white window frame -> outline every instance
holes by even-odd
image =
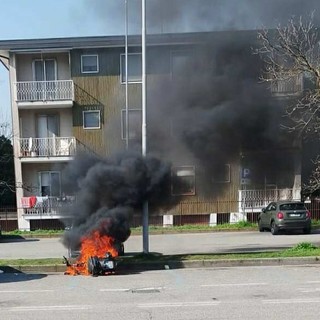
[[[42,185],[41,175],[44,174],[49,174],[49,175],[54,173],[59,175],[59,196],[61,196],[61,172],[59,171],[40,171],[38,172],[39,186],[39,196],[43,196],[41,195]],[[52,187],[50,184],[50,197],[52,193],[51,191]]]
[[[120,82],[121,84],[125,84],[126,83],[125,78],[125,62],[123,66],[122,64],[122,57],[124,57],[124,63],[125,61],[125,54],[123,53],[121,54],[120,55]],[[130,61],[129,63],[130,56],[138,55],[141,56],[141,60],[142,58],[142,53],[128,53],[128,69],[129,67]],[[141,80],[136,81],[132,81],[128,80],[128,84],[142,83],[142,69],[141,70]],[[142,67],[142,63],[141,66]]]
[[[191,165],[186,165],[184,166],[178,166],[172,167],[172,175],[174,172],[176,176],[187,177],[193,177],[193,191],[189,192],[177,193],[174,192],[173,184],[171,182],[171,194],[174,196],[182,196],[180,195],[188,196],[186,195],[192,196],[196,195],[196,173],[195,166]]]
[[[121,112],[121,138],[122,140],[126,140],[126,134],[125,121],[126,109],[122,109]],[[128,109],[129,115],[129,123],[130,121],[130,112],[140,112],[141,116],[141,122],[142,120],[142,109],[134,108],[130,108]],[[130,122],[129,124],[129,140],[133,140],[136,138],[130,138]]]
[[[95,130],[96,129],[100,129],[101,127],[101,111],[99,110],[84,110],[83,113],[83,129],[87,130],[91,130],[91,129]],[[99,126],[97,127],[86,127],[85,124],[85,114],[87,114],[88,113],[98,113],[99,115]]]
[[[227,179],[225,180],[219,180],[221,179],[217,180],[214,177],[214,175],[212,179],[213,183],[230,183],[231,181],[231,165],[229,164],[224,164],[225,167],[227,171],[226,170],[227,174]]]
[[[81,57],[81,73],[84,74],[99,73],[99,55],[97,54],[82,54]],[[84,71],[83,68],[83,58],[85,57],[96,57],[97,65],[97,70],[93,71]]]

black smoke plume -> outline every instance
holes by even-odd
[[[147,25],[148,33],[165,33],[188,32],[213,31],[236,30],[250,30],[259,29],[263,26],[267,28],[274,28],[279,24],[284,24],[293,16],[308,16],[315,11],[315,17],[314,22],[320,24],[320,4],[318,0],[309,0],[305,1],[301,0],[147,0],[146,5]],[[114,0],[83,0],[86,8],[85,13],[91,10],[99,22],[104,26],[105,30],[104,34],[123,34],[124,30],[124,1]],[[128,0],[129,16],[129,34],[140,34],[141,30],[141,0]]]
[[[103,235],[108,235],[121,242],[125,242],[130,235],[130,223],[134,214],[141,215],[143,203],[148,200],[149,212],[157,212],[162,209],[167,209],[179,199],[171,197],[171,179],[175,179],[171,175],[171,165],[151,156],[144,157],[134,153],[123,153],[104,159],[90,155],[79,155],[64,172],[64,187],[67,192],[74,192],[76,199],[68,214],[73,227],[64,235],[63,243],[68,247],[79,248],[82,237],[88,235],[97,230]]]
[[[149,85],[149,120],[152,124],[148,129],[150,149],[157,150],[159,154],[165,155],[172,161],[181,165],[194,164],[199,168],[197,180],[201,186],[209,180],[219,176],[221,169],[221,165],[236,163],[244,155],[243,161],[257,174],[257,183],[263,184],[265,175],[271,177],[274,172],[283,173],[292,169],[288,164],[288,155],[278,151],[285,146],[292,146],[288,133],[281,129],[281,125],[285,120],[283,116],[285,105],[282,100],[276,99],[272,95],[269,84],[263,83],[259,80],[263,67],[263,63],[259,56],[254,54],[253,48],[258,45],[256,31],[233,31],[206,34],[202,42],[187,53],[191,55],[190,60],[181,65],[181,75],[172,81],[164,81],[153,88]],[[162,62],[162,58],[155,55],[148,58],[152,61]],[[207,189],[212,195],[213,187],[212,183],[208,183]],[[203,34],[197,34],[193,40],[199,42]],[[170,132],[167,123],[171,124],[172,135],[168,136],[165,132]],[[249,160],[248,153],[256,153]],[[265,152],[261,155],[257,156],[257,152]],[[199,178],[203,171],[203,179]],[[158,137],[162,137],[160,144]]]

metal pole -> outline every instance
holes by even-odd
[[[146,109],[146,68],[146,0],[142,0],[142,154],[145,158],[146,154],[147,144]],[[143,205],[143,219],[142,223],[143,229],[143,251],[145,254],[149,253],[149,246],[148,213],[148,203],[146,200]]]
[[[126,136],[126,149],[130,148],[129,147],[129,117],[128,98],[128,4],[127,0],[125,0],[125,100],[126,116],[125,118],[126,128],[125,132]]]

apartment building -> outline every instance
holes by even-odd
[[[185,216],[196,222],[195,216],[216,213],[237,213],[249,211],[259,211],[266,202],[278,198],[296,198],[300,196],[301,164],[299,160],[299,147],[285,140],[269,147],[273,138],[271,122],[277,120],[278,112],[263,124],[258,124],[260,118],[266,120],[265,105],[260,116],[259,105],[268,104],[279,107],[283,96],[287,97],[303,90],[301,79],[296,79],[290,84],[273,84],[271,88],[257,87],[256,73],[252,72],[252,64],[257,63],[257,57],[250,57],[247,50],[256,37],[255,32],[218,32],[214,33],[156,35],[147,38],[147,61],[148,151],[172,162],[172,171],[185,181],[184,185],[172,186],[172,196],[182,196],[179,205],[167,212],[178,218]],[[19,229],[26,230],[55,225],[75,199],[63,189],[62,180],[63,170],[74,158],[78,152],[88,152],[106,156],[125,149],[127,138],[131,149],[139,150],[141,139],[141,38],[135,36],[129,37],[127,86],[128,114],[126,118],[126,91],[125,45],[124,36],[15,40],[0,41],[1,58],[8,57],[14,139],[15,171],[17,188],[18,220]],[[265,131],[260,129],[268,122],[268,127]],[[271,136],[263,140],[266,132]]]

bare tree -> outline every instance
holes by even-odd
[[[313,161],[315,169],[313,170],[309,180],[307,184],[304,185],[304,194],[307,196],[314,194],[319,195],[320,183],[320,157],[318,157]]]
[[[21,188],[30,192],[34,192],[35,186],[23,184],[22,182],[15,181],[14,166],[14,156],[12,142],[13,136],[9,122],[4,122],[0,124],[0,180],[0,193],[2,204],[8,202],[12,203],[15,198],[15,193],[17,188]]]
[[[298,82],[303,79],[313,84],[308,88],[304,88],[303,93],[296,102],[288,107],[287,112],[288,117],[292,120],[292,125],[287,129],[298,131],[302,134],[309,133],[316,133],[320,135],[320,117],[319,113],[320,103],[320,33],[317,27],[313,23],[313,13],[306,23],[301,17],[297,19],[291,18],[287,26],[279,26],[274,30],[269,30],[265,29],[258,33],[261,46],[257,51],[261,56],[265,63],[265,69],[261,78],[264,81],[270,82],[271,86],[280,83]]]
[[[297,132],[300,138],[316,137],[318,140],[320,136],[320,33],[318,28],[313,24],[313,14],[305,20],[302,17],[290,19],[287,25],[283,26],[279,26],[273,30],[269,30],[265,29],[258,33],[258,38],[261,45],[256,51],[262,58],[265,63],[265,69],[261,77],[262,81],[270,82],[272,89],[285,84],[295,86],[299,93],[294,100],[289,99],[286,114],[288,121],[283,122],[283,126],[286,130]],[[315,169],[308,184],[303,187],[311,193],[316,190],[320,190],[320,157],[314,160]]]
[[[1,124],[0,127],[0,164],[1,168],[0,177],[0,196],[1,204],[5,204],[5,205],[14,203],[15,195],[14,197],[15,189],[14,167],[13,154],[13,149],[11,141],[5,134],[7,133],[7,127],[5,124]]]
[[[11,130],[11,126],[9,122],[0,123],[0,180],[0,205],[8,202],[13,203],[15,198],[15,193],[17,188],[21,188],[32,193],[38,191],[38,187],[30,184],[26,184],[15,180],[14,167],[14,155],[12,143],[13,138],[13,134]]]

